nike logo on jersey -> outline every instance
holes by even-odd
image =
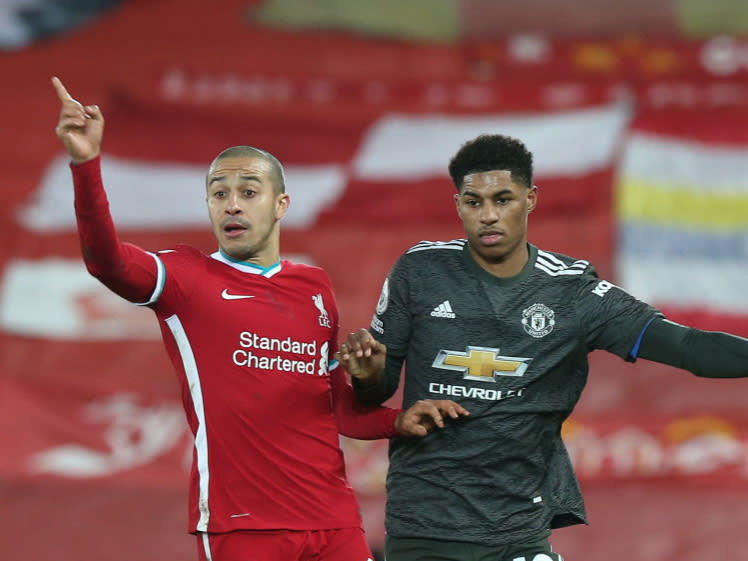
[[[430,314],[433,317],[451,318],[452,319],[456,318],[456,314],[454,313],[449,300],[445,300],[445,301],[434,308]]]
[[[255,297],[256,296],[250,295],[244,295],[230,294],[227,289],[224,289],[221,295],[222,298],[228,300],[250,299]]]

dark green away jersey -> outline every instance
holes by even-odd
[[[421,399],[453,399],[467,408],[472,415],[420,439],[395,438],[391,441],[386,526],[389,535],[404,537],[428,537],[495,545],[514,543],[538,535],[548,529],[587,521],[579,487],[560,435],[561,426],[577,402],[588,377],[588,352],[602,348],[627,360],[646,324],[660,312],[599,277],[590,263],[530,247],[530,260],[518,276],[504,280],[487,273],[473,260],[465,239],[446,242],[423,242],[409,249],[396,263],[385,282],[370,329],[393,355],[405,356],[404,408]]]

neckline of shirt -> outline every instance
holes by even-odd
[[[259,265],[244,261],[241,261],[231,258],[220,249],[211,255],[212,258],[229,266],[235,269],[245,273],[263,276],[269,278],[273,276],[282,270],[282,264],[280,259],[275,263],[267,267],[263,267]]]
[[[468,267],[474,271],[479,277],[496,284],[503,285],[510,285],[521,282],[528,278],[533,272],[538,252],[538,248],[529,242],[527,244],[529,256],[528,260],[524,267],[518,274],[511,277],[499,277],[488,272],[476,262],[471,253],[469,243],[466,243],[462,251],[462,256]]]

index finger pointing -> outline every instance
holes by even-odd
[[[55,76],[51,79],[53,87],[54,87],[57,93],[58,97],[61,101],[69,101],[73,100],[72,96],[68,92],[58,77]]]

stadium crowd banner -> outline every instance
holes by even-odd
[[[620,284],[642,299],[660,307],[674,320],[718,331],[728,331],[748,337],[748,296],[744,290],[748,273],[748,115],[746,110],[670,110],[640,112],[629,133],[617,178],[617,211],[619,223],[619,244],[617,254],[617,271]]]

